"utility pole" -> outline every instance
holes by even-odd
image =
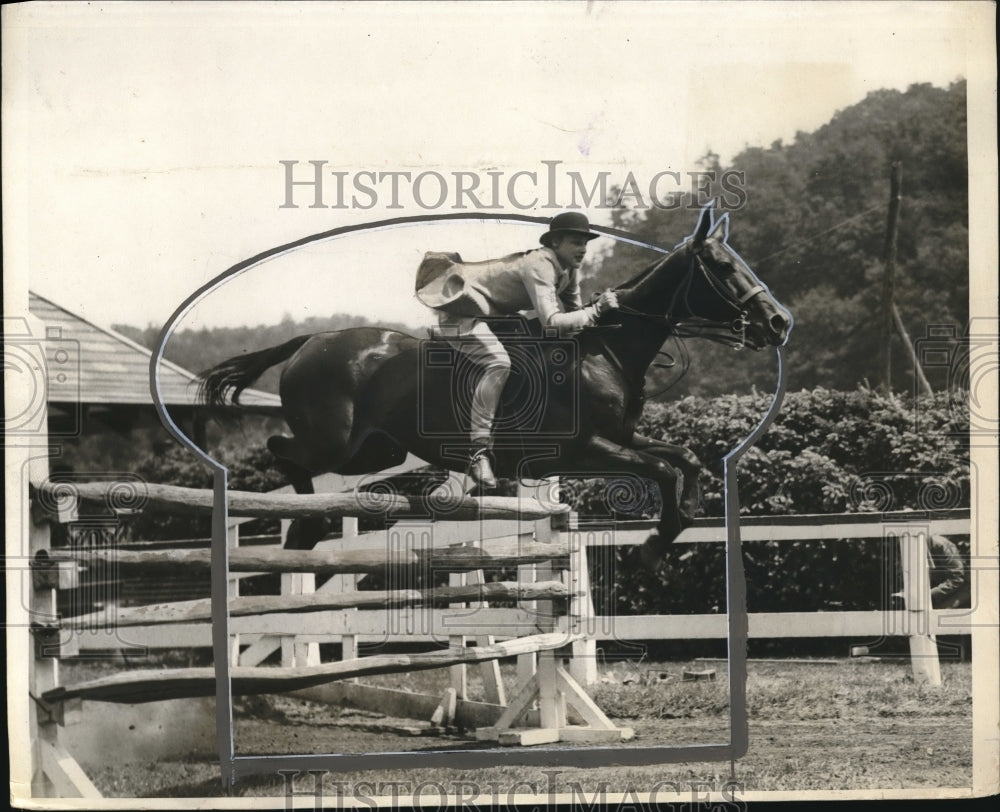
[[[884,248],[884,268],[882,298],[882,327],[881,331],[882,353],[882,384],[887,394],[891,394],[891,340],[895,325],[893,312],[894,278],[897,242],[897,226],[901,198],[900,194],[901,166],[899,162],[894,162],[891,167],[890,188],[890,198],[886,236]]]
[[[894,301],[894,280],[897,245],[898,221],[901,202],[901,163],[895,162],[891,166],[890,187],[890,200],[884,253],[883,302],[882,347],[883,355],[882,384],[887,394],[891,394],[891,342],[893,331],[897,333],[910,356],[917,384],[922,394],[930,394],[932,390],[920,364],[912,342],[903,322],[901,315]]]

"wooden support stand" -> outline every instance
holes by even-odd
[[[495,741],[502,745],[530,745],[560,742],[591,743],[604,743],[626,741],[634,736],[632,728],[620,728],[614,725],[570,674],[559,664],[552,651],[539,652],[537,671],[520,690],[494,725],[477,729],[476,738],[481,741]],[[538,728],[517,728],[516,724],[536,700],[539,706],[540,723]],[[567,705],[571,705],[587,724],[580,726],[567,724]]]
[[[539,651],[532,662],[519,662],[519,681],[517,694],[494,725],[477,729],[476,736],[479,741],[495,741],[503,746],[523,746],[561,742],[602,743],[626,741],[634,736],[632,728],[617,728],[592,700],[577,680],[562,667],[560,658],[554,650]],[[571,602],[570,625],[579,625],[580,619],[576,613],[586,614],[589,597],[589,583],[586,578],[586,552],[577,533],[570,545],[570,566],[566,572]],[[538,600],[535,605],[540,627],[554,629],[557,615],[562,614],[551,600]],[[536,541],[541,544],[560,544],[560,534],[548,520],[535,522]],[[535,582],[551,580],[554,576],[551,561],[533,564]],[[514,726],[536,703],[538,708],[540,726],[529,728]],[[581,633],[573,633],[571,643],[574,653],[588,654],[587,641]],[[584,725],[568,725],[567,706],[574,708]],[[582,670],[585,680],[592,674],[596,683],[596,661],[591,659],[592,669],[585,666]],[[531,577],[530,570],[524,569],[521,577]],[[534,665],[533,673],[529,672],[530,665]]]

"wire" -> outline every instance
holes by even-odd
[[[800,240],[796,241],[761,259],[754,261],[757,266],[789,250],[793,247],[800,246],[838,229],[854,221],[884,208],[884,204],[880,203],[846,219],[827,229]]]

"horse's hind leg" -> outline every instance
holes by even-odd
[[[304,466],[305,456],[296,439],[278,435],[268,438],[267,447],[278,460],[278,467],[288,478],[297,494],[315,494],[311,472]],[[312,517],[292,520],[284,545],[286,549],[310,550],[331,530],[329,520],[325,517]]]

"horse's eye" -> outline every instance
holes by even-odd
[[[725,276],[734,274],[736,270],[736,266],[732,263],[728,261],[719,261],[713,264],[713,269],[719,276]]]

